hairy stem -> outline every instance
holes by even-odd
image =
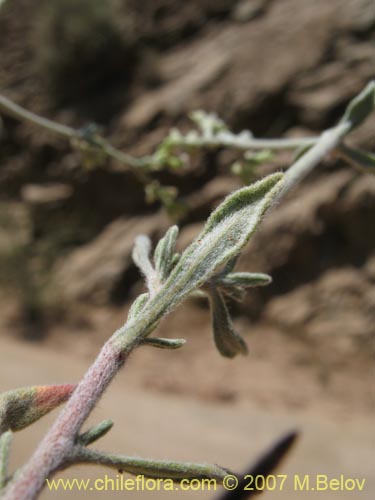
[[[115,348],[111,338],[103,347],[99,355],[82,380],[55,422],[44,438],[27,464],[20,472],[16,479],[10,483],[4,494],[4,499],[11,500],[19,499],[25,500],[34,499],[44,486],[45,479],[64,462],[74,444],[77,433],[99,399],[125,360],[119,348]]]
[[[338,123],[337,126],[322,133],[318,142],[292,165],[287,171],[284,178],[284,184],[279,194],[279,199],[303,178],[310,173],[329,152],[334,150],[349,131],[351,126],[349,122]]]
[[[191,147],[195,148],[210,147],[231,147],[235,149],[247,151],[248,150],[255,150],[259,149],[264,150],[278,150],[293,149],[303,147],[308,147],[316,144],[319,138],[317,137],[293,138],[269,139],[259,139],[254,137],[240,138],[234,135],[233,138],[226,138],[224,133],[222,137],[219,133],[218,135],[208,139],[204,137],[190,138],[182,137],[178,139],[172,138],[171,143],[177,147]]]
[[[318,141],[318,137],[293,138],[271,139],[259,139],[252,137],[243,138],[238,136],[229,137],[218,135],[210,138],[202,137],[198,137],[193,139],[181,137],[173,139],[172,144],[177,147],[184,147],[186,146],[198,148],[205,147],[231,147],[241,150],[262,149],[281,150],[312,146]],[[20,121],[28,122],[43,128],[51,132],[69,139],[75,139],[84,140],[80,131],[45,118],[25,109],[4,96],[0,94],[0,111]],[[107,155],[132,168],[140,168],[149,166],[153,159],[152,156],[148,156],[136,158],[117,149],[103,138],[99,137],[101,149]]]

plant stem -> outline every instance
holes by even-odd
[[[150,157],[146,156],[141,158],[136,158],[117,149],[102,137],[97,137],[99,143],[94,146],[87,140],[83,136],[81,131],[65,125],[60,124],[51,120],[42,117],[18,105],[3,95],[0,95],[0,111],[22,122],[28,122],[43,128],[53,133],[71,140],[75,140],[84,141],[89,148],[96,149],[100,149],[108,155],[123,164],[135,169],[148,166],[150,162]]]
[[[186,138],[182,136],[180,139],[175,139],[171,142],[174,146],[193,147],[232,147],[240,150],[263,149],[279,150],[282,149],[292,149],[311,146],[318,141],[318,137],[275,139],[259,139],[252,137],[248,137],[244,138],[239,135],[232,134],[229,136],[220,133],[215,136],[207,138],[203,137],[198,137],[194,139]],[[36,114],[18,105],[3,95],[0,95],[0,111],[20,121],[28,122],[41,127],[53,133],[67,138],[71,140],[76,139],[85,141],[89,147],[90,143],[82,137],[82,133],[78,130],[39,116]],[[105,154],[134,169],[151,166],[153,160],[152,156],[147,156],[136,158],[117,149],[102,137],[98,137],[98,145]]]
[[[286,172],[284,178],[284,184],[278,196],[279,199],[298,183],[300,180],[313,170],[316,165],[331,151],[335,149],[341,141],[344,136],[349,132],[351,125],[349,122],[345,121],[330,129],[322,133],[317,143],[294,163]]]
[[[266,150],[279,150],[292,149],[311,146],[317,143],[318,137],[293,138],[277,139],[259,139],[254,137],[242,138],[239,136],[233,134],[233,137],[226,137],[224,133],[209,138],[201,137],[191,138],[182,136],[181,138],[174,138],[170,141],[172,145],[178,147],[191,147],[195,148],[210,147],[231,147],[240,150],[253,150],[257,149]]]
[[[0,111],[1,111],[19,121],[32,123],[58,135],[71,139],[76,138],[77,136],[77,131],[71,127],[60,124],[39,116],[18,105],[3,95],[0,95]]]

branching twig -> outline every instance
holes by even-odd
[[[245,152],[243,160],[232,165],[232,171],[243,178],[246,185],[252,177],[254,166],[266,161],[272,151],[291,149],[306,151],[307,149],[319,144],[318,149],[311,153],[298,167],[312,169],[316,162],[314,155],[318,154],[320,158],[337,146],[342,138],[357,122],[349,125],[348,115],[340,125],[318,137],[267,139],[256,139],[248,129],[236,134],[230,131],[227,126],[216,114],[196,111],[189,116],[198,128],[183,135],[178,129],[172,129],[169,134],[156,148],[152,154],[137,158],[116,148],[100,135],[95,125],[90,125],[81,129],[76,129],[39,116],[18,105],[5,96],[0,95],[0,111],[18,120],[31,123],[70,140],[73,145],[83,150],[113,158],[122,165],[131,170],[146,188],[146,199],[153,201],[159,200],[172,215],[183,209],[183,203],[178,203],[175,199],[178,193],[176,188],[162,186],[149,175],[153,171],[165,168],[180,169],[186,166],[186,159],[191,150],[229,148]],[[299,169],[295,168],[288,176],[285,189],[289,189],[289,182],[296,183]],[[363,155],[353,153],[349,158],[349,163],[363,163]],[[370,171],[373,171],[373,160],[369,156],[365,161],[365,168],[368,168],[367,163],[372,162]],[[311,167],[306,167],[309,159]],[[367,90],[373,85],[371,81]],[[250,152],[260,150],[257,154]]]
[[[193,131],[188,134],[183,135],[174,130],[168,137],[168,142],[172,145],[178,147],[192,147],[196,148],[211,147],[230,147],[241,150],[266,149],[292,149],[314,145],[318,141],[318,137],[312,137],[287,139],[257,139],[248,131],[244,131],[239,134],[234,134],[226,130],[216,132],[212,129],[208,134],[205,128],[200,135]],[[28,122],[41,127],[51,132],[69,139],[74,139],[85,140],[82,131],[73,128],[42,117],[18,105],[5,96],[0,94],[0,111],[20,121]],[[97,136],[98,142],[97,146],[101,146],[105,153],[122,163],[135,168],[148,167],[153,160],[153,156],[145,156],[140,158],[136,158],[121,151],[115,148],[102,137]],[[200,121],[194,120],[204,127],[205,120],[214,120],[218,123],[219,119],[210,115],[205,115]]]

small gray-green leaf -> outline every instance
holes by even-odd
[[[184,339],[176,339],[160,338],[148,337],[150,338],[143,339],[141,343],[145,345],[147,345],[163,349],[176,349],[181,348],[184,344],[185,346],[186,340]]]
[[[162,281],[164,281],[168,276],[175,262],[174,260],[175,252],[175,246],[179,230],[177,226],[172,226],[167,232],[163,238],[161,239],[156,247],[154,254],[154,259],[155,269]]]
[[[146,459],[119,455],[113,455],[100,451],[82,448],[74,455],[72,460],[76,463],[92,463],[104,465],[110,467],[136,475],[142,475],[152,478],[161,478],[170,479],[176,482],[186,479],[202,479],[204,478],[215,479],[221,483],[222,479],[229,473],[229,471],[216,465],[206,464],[198,464],[186,462],[167,461]]]
[[[78,437],[77,441],[82,445],[86,446],[90,444],[99,439],[109,432],[109,431],[113,426],[113,420],[108,419],[101,422],[87,431],[83,433]]]
[[[0,490],[5,487],[8,475],[8,465],[9,461],[10,449],[12,438],[12,431],[8,431],[0,435]]]
[[[345,112],[341,121],[343,122],[348,121],[351,125],[351,129],[352,129],[360,125],[373,111],[375,107],[375,81],[371,80],[366,86],[363,91],[352,100],[347,107]]]
[[[134,301],[129,310],[128,315],[127,321],[129,322],[135,319],[142,310],[149,299],[149,294],[147,293],[143,293],[138,296]]]
[[[209,293],[210,297],[213,333],[216,346],[221,354],[226,357],[231,358],[235,357],[238,353],[247,354],[248,350],[246,344],[240,335],[235,331],[225,302],[221,294],[214,288],[212,288]]]
[[[236,301],[241,302],[243,301],[246,295],[246,291],[243,287],[230,285],[231,286],[223,286],[222,284],[218,285],[218,289],[226,296],[231,298]]]
[[[220,276],[225,276],[231,272],[234,268],[239,258],[239,254],[237,254],[237,255],[230,259],[225,265],[223,269],[220,273]]]
[[[192,291],[200,287],[213,275],[216,270],[238,254],[246,244],[282,187],[283,181],[283,174],[273,174],[260,181],[239,190],[228,196],[209,218],[203,231],[185,251],[180,258],[179,262],[173,270],[165,284],[166,294],[161,294],[160,300],[169,304],[168,309],[170,309]]]
[[[310,150],[312,146],[310,145],[305,145],[298,147],[294,153],[292,163],[294,163],[299,159],[306,153]]]
[[[220,280],[220,285],[229,286],[240,286],[246,288],[252,287],[265,286],[271,283],[273,279],[269,275],[261,273],[236,272],[238,273],[231,273],[226,276]]]
[[[245,297],[246,293],[246,288],[268,285],[272,280],[270,276],[262,273],[253,273],[239,272],[237,273],[230,273],[226,275],[220,274],[218,275],[217,279],[213,278],[212,282],[217,286],[220,291],[226,295],[238,301],[242,301]]]

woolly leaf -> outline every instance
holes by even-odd
[[[165,288],[169,293],[161,295],[160,300],[166,301],[166,295],[168,295],[169,309],[193,290],[200,287],[213,275],[216,270],[238,254],[246,244],[260,222],[263,216],[282,187],[283,174],[273,174],[250,186],[241,189],[228,196],[224,201],[213,213],[208,220],[202,232],[184,252],[165,284]]]
[[[261,286],[265,286],[271,283],[272,279],[269,275],[261,273],[256,273],[238,272],[236,273],[231,273],[226,276],[220,280],[220,285],[227,286],[240,286],[245,288]]]
[[[177,339],[157,338],[150,337],[143,340],[142,344],[151,346],[163,349],[177,349],[185,345],[186,341],[185,339]]]
[[[129,322],[135,319],[145,306],[145,305],[149,299],[149,294],[147,293],[143,293],[138,296],[134,301],[129,310],[127,319]]]
[[[151,242],[149,237],[145,235],[140,235],[135,238],[135,243],[132,254],[133,260],[134,262],[141,271],[146,278],[146,282],[150,295],[154,295],[158,289],[160,285],[157,275],[150,260]]]
[[[75,385],[69,384],[63,385],[37,386],[9,391],[0,395],[0,433],[7,431],[7,430],[18,431],[30,425],[69,399],[70,396],[75,388]]]
[[[148,277],[149,274],[153,272],[153,268],[149,257],[151,249],[151,242],[149,237],[145,235],[140,235],[135,238],[135,243],[132,254],[133,261],[145,276]]]
[[[362,92],[353,99],[352,100],[347,107],[341,121],[344,122],[346,121],[350,123],[352,129],[360,125],[373,111],[375,107],[375,80],[369,82]]]
[[[146,459],[119,455],[114,455],[96,450],[82,448],[75,452],[74,462],[79,463],[92,463],[104,465],[122,471],[135,475],[141,475],[152,478],[161,478],[170,479],[176,482],[186,479],[205,479],[203,478],[215,479],[220,482],[229,472],[229,471],[216,465],[206,464],[197,464],[185,462],[167,461]]]
[[[167,232],[163,238],[161,239],[156,247],[154,254],[154,259],[155,269],[159,276],[162,281],[166,279],[171,271],[175,260],[175,246],[179,230],[177,226],[172,226]]]
[[[90,444],[99,439],[109,432],[113,426],[113,420],[108,419],[101,422],[87,431],[81,434],[77,439],[78,443],[82,444],[82,445],[86,446]]]
[[[212,288],[209,294],[210,298],[213,333],[216,346],[220,353],[225,357],[232,358],[239,354],[247,354],[248,350],[246,344],[240,335],[235,331],[225,302],[221,294],[214,288]]]
[[[269,275],[258,273],[253,273],[240,272],[236,273],[230,273],[226,275],[220,274],[217,279],[213,278],[212,283],[219,288],[220,291],[238,301],[242,301],[246,294],[246,289],[250,287],[265,286],[271,283],[272,279]]]

